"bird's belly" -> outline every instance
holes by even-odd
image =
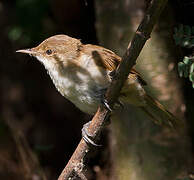
[[[63,96],[69,100],[82,111],[89,114],[95,114],[99,105],[101,102],[102,96],[108,86],[110,82],[110,79],[108,75],[108,71],[106,71],[95,66],[91,66],[91,62],[87,64],[86,62],[87,66],[83,66],[83,71],[73,71],[68,72],[66,69],[66,71],[62,71],[59,73],[56,71],[49,72],[49,73],[54,84],[57,89]]]
[[[71,91],[71,95],[70,93],[67,97],[66,93],[63,93],[64,96],[68,99],[77,107],[82,111],[88,114],[92,115],[96,112],[98,107],[100,104],[103,97],[103,95],[105,92],[106,88],[100,87],[101,86],[90,87],[83,85],[84,86],[80,85],[79,86],[75,86]]]
[[[73,102],[72,103],[82,111],[86,113],[91,115],[95,114],[95,113],[97,110],[98,106],[99,106],[101,101],[100,97],[96,97],[88,93],[89,94],[85,93],[84,94],[80,94],[76,99],[71,99],[69,100]]]
[[[62,79],[58,78],[57,80],[53,78],[50,79],[52,79],[55,86],[60,93],[82,111],[86,113],[91,115],[95,114],[96,111],[101,102],[101,100],[105,91],[107,87],[105,84],[96,82],[93,80],[89,80],[86,84],[84,81],[80,81],[80,83],[76,82],[73,81],[73,80],[63,77]]]

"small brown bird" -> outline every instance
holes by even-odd
[[[113,52],[105,48],[99,46],[88,44],[84,45],[78,39],[72,38],[66,35],[55,35],[43,41],[41,44],[34,48],[29,49],[19,50],[16,52],[26,53],[35,57],[44,65],[57,89],[63,96],[69,100],[83,112],[93,115],[102,101],[103,94],[104,94],[111,81],[112,75],[114,71],[122,59]],[[132,69],[120,93],[119,100],[122,104],[131,104],[141,108],[145,112],[157,123],[167,125],[172,127],[176,125],[176,118],[169,112],[156,100],[145,93],[144,86],[146,83],[135,69]]]

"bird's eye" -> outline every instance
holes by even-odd
[[[46,50],[46,54],[49,55],[53,54],[52,53],[52,51],[53,50],[50,49]]]

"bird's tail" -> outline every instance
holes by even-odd
[[[141,107],[143,111],[149,115],[154,122],[160,125],[164,125],[169,127],[176,128],[180,123],[180,121],[171,113],[161,104],[156,100],[151,97],[152,96],[146,95],[145,97],[146,105],[142,107]]]

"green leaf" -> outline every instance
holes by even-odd
[[[179,62],[178,64],[178,68],[179,76],[182,77],[183,77],[184,72],[185,68],[186,65],[182,62]]]
[[[181,46],[182,45],[184,47],[189,46],[189,42],[190,38],[188,37],[184,37],[182,40]]]
[[[181,43],[181,38],[179,36],[175,35],[172,37],[174,37],[175,43],[176,45],[180,45]]]
[[[191,38],[189,42],[189,48],[194,47],[194,38]]]
[[[185,33],[187,36],[191,36],[191,30],[190,26],[186,25],[184,27],[184,33],[185,31],[184,35]]]
[[[179,76],[182,77],[184,76],[185,78],[189,76],[189,69],[190,71],[189,67],[191,67],[186,64],[182,62],[179,62],[178,65]]]
[[[194,63],[192,63],[192,65],[190,67],[190,73],[193,73],[194,71]]]
[[[194,72],[190,74],[189,77],[190,81],[194,83]]]
[[[194,83],[192,83],[192,87],[194,88]]]
[[[185,64],[189,64],[190,60],[190,58],[186,56],[185,56],[183,60],[183,61]]]
[[[191,66],[194,61],[193,62],[193,57],[189,57],[185,56],[183,60],[183,63],[189,66]]]
[[[174,28],[174,33],[173,37],[175,41],[175,44],[178,45],[182,46],[183,47],[190,48],[194,47],[194,37],[193,39],[192,34],[194,34],[194,26],[192,27],[191,27],[187,25],[183,26],[185,25],[180,24],[177,29],[177,27]]]
[[[183,73],[185,78],[187,78],[189,75],[189,66],[185,65],[184,72]]]

